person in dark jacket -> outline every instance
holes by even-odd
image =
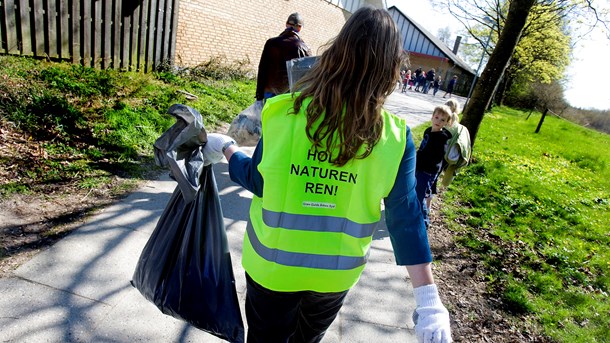
[[[422,74],[424,74],[422,67],[420,66],[419,68],[415,70],[413,80],[415,88],[414,89],[415,91],[419,91],[419,88],[423,85],[421,84],[422,78]]]
[[[264,47],[260,60],[258,70],[256,94],[256,100],[260,101],[289,91],[289,86],[286,65],[286,61],[296,58],[311,56],[311,50],[301,38],[299,34],[304,24],[303,19],[299,13],[292,13],[288,18],[286,24],[286,29],[278,36],[267,40]]]
[[[426,72],[422,72],[416,79],[416,83],[415,90],[416,92],[420,92],[423,91],[425,85],[426,79]]]
[[[441,75],[437,76],[435,80],[434,79],[433,88],[433,95],[435,96],[439,89],[442,82]]]
[[[445,95],[443,95],[443,98],[445,98],[448,93],[450,99],[453,92],[458,79],[458,75],[454,75],[452,79],[449,81]]]
[[[429,90],[432,86],[435,79],[435,69],[431,69],[426,73],[426,77],[424,87],[422,92],[427,94]]]

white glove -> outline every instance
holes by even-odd
[[[415,330],[417,338],[420,343],[448,343],[452,342],[450,327],[450,323],[449,314],[447,310],[443,305],[438,294],[437,286],[434,283],[429,285],[421,286],[414,289],[414,294],[417,307],[413,314],[413,319],[415,323]]]
[[[211,133],[206,135],[208,140],[203,149],[203,156],[205,161],[205,165],[215,164],[221,161],[224,156],[224,150],[231,145],[236,144],[234,140],[230,137],[223,134]]]

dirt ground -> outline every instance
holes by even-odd
[[[432,204],[431,225],[429,229],[429,239],[434,258],[438,262],[434,264],[434,275],[442,299],[445,305],[449,310],[451,315],[453,339],[457,342],[490,342],[499,343],[530,342],[545,343],[553,341],[546,337],[537,333],[531,318],[513,316],[503,311],[501,301],[493,291],[487,289],[484,277],[484,265],[465,249],[455,244],[454,238],[456,234],[448,229],[446,222],[447,218],[441,217],[439,208],[442,204],[442,199],[435,199]]]
[[[11,195],[9,199],[0,199],[0,246],[2,259],[0,261],[0,277],[7,277],[18,267],[40,251],[52,245],[82,223],[88,213],[100,207],[109,205],[115,200],[116,196],[93,194],[76,189],[73,194],[69,194],[31,195]]]
[[[536,334],[527,317],[516,318],[502,311],[501,302],[491,291],[487,290],[484,278],[484,267],[464,249],[454,243],[454,233],[449,230],[446,224],[446,219],[440,216],[439,206],[443,203],[440,198],[433,201],[432,224],[428,234],[435,259],[434,270],[435,276],[443,301],[451,313],[453,335],[455,342],[552,342],[546,338]],[[15,269],[40,251],[52,245],[81,224],[89,214],[102,207],[107,206],[125,195],[111,191],[116,186],[129,181],[115,176],[103,189],[85,190],[69,184],[40,186],[35,193],[27,195],[12,195],[7,198],[0,198],[0,277],[9,277]],[[12,182],[11,162],[14,155],[34,157],[41,151],[35,144],[0,127],[0,184]]]
[[[520,318],[515,318],[503,312],[498,299],[487,292],[483,277],[479,271],[482,267],[478,261],[469,258],[467,253],[453,243],[453,233],[448,230],[442,218],[438,216],[438,210],[433,210],[433,220],[429,233],[430,243],[436,260],[440,262],[434,265],[435,276],[443,301],[451,313],[453,335],[455,342],[551,342],[538,334]],[[0,202],[0,247],[6,257],[0,260],[0,277],[8,277],[15,269],[41,250],[50,246],[81,224],[89,213],[97,208],[107,205],[118,199],[107,194],[88,194],[82,191],[75,191],[74,194],[59,194],[43,196],[13,196],[8,200]],[[432,207],[437,207],[440,202],[436,201]]]
[[[77,186],[77,180],[60,184],[46,184],[27,179],[23,171],[44,166],[40,161],[52,157],[47,155],[39,142],[27,135],[14,130],[9,124],[0,121],[0,185],[6,185],[10,183],[28,183],[30,187],[28,194],[12,194],[8,197],[0,196],[0,277],[6,277],[17,267],[41,250],[53,244],[79,225],[87,214],[111,203],[124,195],[116,192],[116,189],[131,189],[127,185],[138,185],[133,180],[125,179],[115,176],[102,186],[94,189],[83,189]]]

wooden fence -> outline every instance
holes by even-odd
[[[175,53],[178,0],[0,0],[0,36],[1,42],[0,53],[15,55],[31,56],[56,60],[67,60],[77,64],[99,68],[150,71],[165,63],[172,63]]]

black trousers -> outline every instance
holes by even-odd
[[[247,343],[310,343],[320,342],[328,328],[336,317],[347,294],[347,291],[335,293],[322,293],[309,291],[289,292],[279,292],[270,290],[257,283],[246,274],[247,283],[246,306],[246,314],[248,325]]]

